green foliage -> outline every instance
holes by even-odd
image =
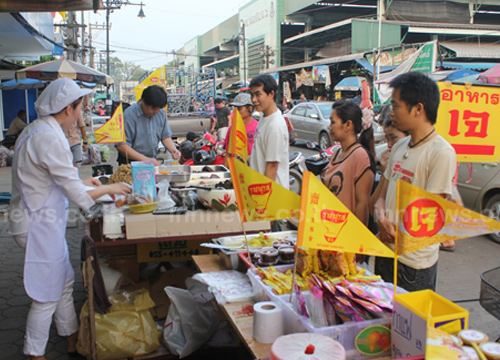
[[[123,81],[129,81],[138,80],[146,71],[139,66],[141,65],[136,65],[135,63],[126,61],[127,62],[123,62],[117,57],[110,57],[110,75],[117,83]]]

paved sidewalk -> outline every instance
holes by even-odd
[[[24,340],[25,323],[31,302],[30,298],[26,295],[23,284],[23,274],[24,254],[22,249],[18,247],[13,238],[8,232],[9,226],[7,216],[8,205],[0,205],[0,246],[1,250],[0,255],[0,359],[11,360],[17,360],[26,359],[22,351]],[[68,224],[66,235],[72,265],[75,271],[74,299],[78,315],[86,298],[80,268],[80,243],[84,233],[84,225],[80,222],[76,224]],[[54,360],[62,360],[69,359],[66,353],[67,349],[67,344],[65,339],[58,336],[53,323],[46,353],[47,359]],[[11,167],[0,168],[0,192],[11,192]],[[91,166],[85,166],[80,169],[81,178],[85,178],[91,175]]]

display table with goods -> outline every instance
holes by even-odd
[[[234,190],[230,188],[230,173],[224,166],[184,166],[178,165],[154,167],[150,164],[134,161],[131,165],[121,165],[113,175],[98,177],[104,183],[124,182],[133,187],[133,194],[127,198],[123,197],[112,199],[108,196],[101,198],[87,225],[87,232],[94,241],[94,246],[100,248],[100,252],[108,254],[118,253],[122,264],[118,270],[126,270],[128,276],[137,269],[137,265],[127,266],[124,260],[135,258],[137,263],[148,262],[182,261],[189,260],[192,255],[209,253],[209,249],[199,246],[204,242],[210,242],[212,239],[246,232],[251,233],[270,230],[270,221],[265,221],[242,225],[235,203]],[[112,250],[119,245],[122,250]],[[131,278],[137,280],[137,273]]]
[[[230,302],[222,302],[220,306],[254,357],[260,359],[296,358],[278,356],[279,350],[271,351],[275,343],[278,348],[290,348],[289,338],[284,345],[278,340],[287,334],[296,334],[295,343],[307,334],[319,335],[336,341],[343,348],[336,354],[345,359],[398,359],[402,358],[423,359],[429,354],[429,358],[452,359],[497,359],[496,355],[500,348],[500,344],[491,342],[483,332],[467,329],[469,313],[459,306],[431,291],[408,293],[400,288],[393,302],[392,284],[384,283],[357,267],[356,273],[341,277],[328,278],[343,270],[336,268],[328,268],[325,260],[328,256],[309,249],[299,249],[297,253],[298,258],[296,280],[300,290],[296,288],[290,297],[293,265],[280,265],[247,269],[247,275],[252,287],[253,299]],[[227,276],[221,276],[223,271],[229,271],[224,257],[216,255],[199,255],[192,258],[201,273],[212,273],[210,277],[219,278],[219,285]],[[265,321],[265,312],[256,308],[255,304],[279,309],[281,321],[275,318]],[[491,288],[480,296],[491,304]],[[491,286],[492,275],[485,274],[485,285]],[[258,326],[265,331],[264,338],[253,330]],[[264,326],[258,324],[257,316],[264,317]],[[305,278],[298,274],[311,271]],[[336,359],[335,354],[330,354],[328,359]],[[275,334],[276,323],[282,321]],[[335,316],[337,324],[329,323]],[[322,302],[314,302],[322,295]],[[327,346],[319,337],[320,344]],[[334,262],[342,265],[343,260]],[[320,276],[311,275],[316,271]],[[329,311],[327,305],[330,301],[331,306]],[[271,238],[275,233],[267,233]]]

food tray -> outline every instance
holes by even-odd
[[[480,299],[480,303],[483,308],[489,313],[495,317],[500,321],[500,266],[482,273],[481,276]]]
[[[171,182],[175,183],[180,182],[184,183],[190,180],[192,171],[191,166],[177,165],[169,165],[165,166],[164,165],[155,167],[155,175],[157,183],[165,179],[169,180]],[[162,174],[159,172],[168,172],[171,174]]]
[[[187,185],[202,185],[213,186],[218,183],[226,181],[231,179],[231,175],[229,170],[225,167],[221,165],[199,165],[195,166],[191,166],[192,170],[191,178]],[[208,172],[202,170],[207,167],[214,171]]]
[[[245,262],[239,257],[239,253],[246,252],[246,247],[235,249],[220,249],[219,256],[227,269],[236,269],[244,271],[246,268]],[[226,246],[238,246],[244,242],[245,237],[243,234],[238,236],[231,236],[212,239],[214,243]],[[296,239],[297,235],[297,231],[282,231],[280,232],[272,232],[265,234],[279,239],[292,238]],[[247,235],[247,239],[250,240],[260,235],[258,234],[250,234],[252,235]]]

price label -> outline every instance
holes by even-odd
[[[138,262],[157,262],[180,261],[188,261],[194,255],[208,254],[211,249],[199,246],[204,240],[186,240],[182,241],[170,241],[154,243],[137,244],[137,258]]]

